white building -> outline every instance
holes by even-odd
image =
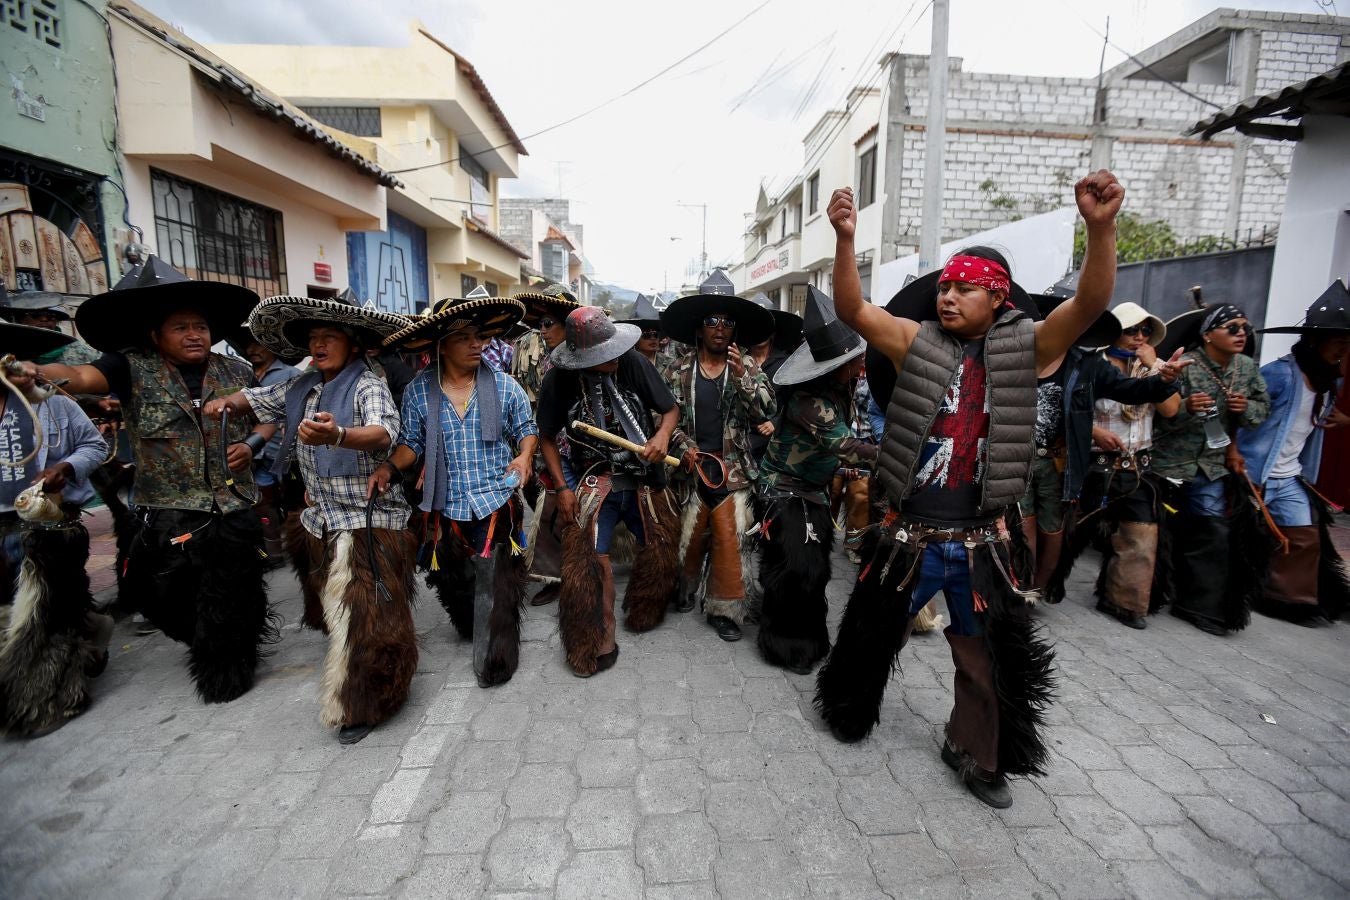
[[[1286,155],[1291,155],[1289,178],[1264,320],[1270,327],[1300,322],[1308,305],[1336,279],[1350,280],[1350,61],[1302,83],[1279,88],[1263,96],[1253,97],[1196,124],[1192,131],[1208,139],[1234,129],[1254,140],[1280,141]],[[1297,337],[1292,335],[1267,335],[1261,340],[1262,362],[1269,362],[1287,353]]]
[[[947,242],[1072,203],[1072,183],[1092,168],[1111,168],[1129,188],[1128,210],[1144,220],[1165,220],[1183,240],[1208,235],[1273,234],[1280,225],[1291,151],[1279,145],[1255,145],[1247,134],[1206,141],[1181,136],[1195,121],[1214,109],[1318,74],[1350,58],[1350,18],[1219,9],[1104,74],[1099,91],[1097,78],[1053,78],[963,72],[961,58],[949,59],[942,241]],[[928,101],[928,56],[888,55],[871,81],[879,87],[853,91],[844,110],[827,112],[806,137],[803,167],[770,194],[762,187],[748,222],[745,259],[732,273],[739,290],[764,291],[790,309],[809,282],[828,290],[834,236],[822,213],[833,188],[852,184],[859,205],[858,252],[865,293],[869,291],[873,267],[915,253],[919,242]]]

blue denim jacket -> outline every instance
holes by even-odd
[[[94,491],[89,481],[89,475],[103,463],[107,453],[107,445],[100,433],[74,400],[58,394],[37,405],[38,419],[44,434],[44,442],[36,457],[27,467],[34,476],[49,466],[62,462],[70,463],[74,471],[74,476],[68,479],[61,495],[66,502],[82,505],[94,498]],[[22,409],[19,415],[28,415]]]
[[[1238,435],[1238,445],[1247,465],[1249,473],[1257,484],[1264,484],[1267,480],[1298,412],[1303,392],[1309,390],[1291,353],[1260,368],[1266,382],[1270,405],[1270,414],[1257,428],[1240,428]],[[1323,433],[1322,429],[1314,429],[1300,455],[1304,478],[1310,481],[1316,481],[1320,467]]]

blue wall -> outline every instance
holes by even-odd
[[[379,309],[405,315],[413,315],[428,304],[429,288],[426,232],[421,227],[391,211],[387,215],[388,230],[384,232],[348,232],[349,285],[361,300],[373,300]]]

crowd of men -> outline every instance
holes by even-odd
[[[1309,624],[1336,618],[1347,595],[1344,568],[1326,536],[1331,507],[1314,490],[1322,433],[1350,420],[1334,403],[1350,333],[1350,293],[1338,282],[1289,331],[1302,336],[1292,354],[1257,371],[1246,314],[1228,302],[1163,322],[1132,301],[1114,305],[1115,221],[1126,191],[1104,170],[1074,186],[1088,250],[1074,289],[1029,297],[996,248],[968,247],[881,306],[865,302],[856,264],[852,191],[836,190],[828,209],[837,237],[832,296],[809,286],[802,317],[739,296],[721,271],[659,311],[645,302],[624,322],[550,284],[498,298],[480,290],[407,319],[353,300],[257,296],[235,285],[190,280],[154,256],[78,309],[75,322],[86,346],[59,332],[60,297],[14,297],[0,331],[6,380],[0,423],[0,519],[11,609],[0,647],[0,728],[15,734],[45,734],[90,704],[90,681],[107,665],[112,619],[96,609],[84,571],[89,542],[79,514],[98,482],[118,524],[118,605],[187,647],[189,673],[203,702],[231,702],[251,689],[264,645],[279,638],[265,573],[286,557],[302,586],[302,624],[329,636],[320,689],[320,720],[349,745],[404,706],[419,656],[411,609],[420,570],[470,651],[480,686],[504,684],[518,668],[523,603],[556,604],[566,666],[585,679],[615,666],[620,628],[643,633],[697,607],[715,636],[736,642],[750,624],[763,659],[800,675],[817,671],[816,708],[839,741],[860,741],[874,729],[897,656],[912,632],[940,625],[930,604],[944,595],[956,699],[940,754],[984,803],[1010,805],[1006,776],[1045,773],[1044,711],[1053,694],[1053,650],[1032,615],[1037,598],[1059,603],[1076,556],[1091,544],[1103,552],[1096,608],[1137,630],[1162,606],[1214,635],[1245,626],[1251,606]],[[825,600],[837,531],[858,571],[833,644]],[[96,476],[115,456],[74,397],[102,421],[118,410],[135,481]],[[630,569],[616,615],[615,563]],[[223,339],[246,359],[211,351]]]

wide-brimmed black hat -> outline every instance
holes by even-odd
[[[77,310],[75,318],[76,326],[83,340],[95,348],[107,352],[119,352],[125,349],[150,346],[150,331],[157,327],[166,315],[178,309],[194,309],[206,318],[213,340],[222,340],[239,327],[259,301],[258,295],[245,287],[224,282],[191,280],[158,257],[152,255],[142,264],[132,269],[110,291],[90,297]]]
[[[62,332],[51,329],[22,325],[0,320],[0,354],[12,354],[19,360],[30,360],[75,342],[74,338]]]
[[[550,354],[553,364],[561,369],[580,370],[610,362],[632,348],[641,337],[641,329],[635,325],[612,322],[602,309],[592,306],[582,306],[570,313],[565,322],[566,337]]]
[[[751,298],[752,302],[768,310],[775,320],[775,330],[773,340],[774,347],[788,353],[793,352],[801,343],[803,331],[803,317],[790,311],[780,309],[761,291]]]
[[[1074,343],[1079,346],[1097,348],[1112,345],[1120,336],[1122,328],[1119,320],[1109,310],[1103,312]],[[1052,294],[1047,293],[1033,296],[1034,301],[1037,306],[1040,319],[1048,318],[1051,312],[1073,295],[1065,296],[1058,293]]]
[[[733,339],[741,346],[750,347],[771,337],[775,331],[775,322],[770,312],[750,301],[735,295],[733,282],[720,270],[716,270],[699,287],[699,293],[678,298],[661,311],[661,321],[664,332],[674,340],[691,346],[697,343],[697,330],[706,316],[719,313],[727,315],[737,321]]]
[[[40,311],[47,312],[62,320],[69,320],[72,316],[61,306],[69,299],[64,294],[42,291],[22,291],[16,294],[8,294],[0,283],[0,318],[14,321],[21,313]]]
[[[832,298],[809,285],[803,329],[804,340],[773,375],[773,384],[792,385],[805,383],[832,371],[863,354],[867,348],[861,336],[838,319]]]
[[[378,348],[384,339],[406,328],[409,321],[406,317],[367,306],[361,306],[338,298],[326,299],[281,295],[265,299],[250,313],[247,324],[250,332],[261,344],[282,359],[299,360],[308,354],[309,333],[314,327],[326,326],[353,331],[367,348]]]
[[[1202,339],[1201,327],[1206,317],[1220,305],[1216,304],[1188,311],[1177,316],[1165,323],[1166,335],[1155,347],[1157,355],[1160,359],[1168,359],[1178,349],[1186,350],[1201,346]],[[1242,352],[1249,357],[1256,357],[1258,342],[1248,325],[1249,336]]]
[[[490,339],[505,335],[520,321],[525,311],[524,305],[513,298],[492,297],[448,298],[440,301],[420,318],[408,320],[411,324],[383,341],[386,348],[398,347],[403,350],[421,350],[449,335],[471,326],[476,328],[481,338]]]
[[[1308,308],[1302,323],[1295,325],[1260,329],[1258,333],[1314,335],[1335,335],[1350,332],[1350,290],[1344,280],[1336,280]]]
[[[656,308],[651,298],[644,294],[639,294],[635,301],[631,317],[620,322],[624,324],[636,325],[640,330],[660,329],[661,325],[660,313]]]
[[[938,321],[937,304],[938,286],[942,272],[941,268],[914,279],[900,289],[884,308],[894,316],[918,322],[927,321]],[[865,359],[867,378],[871,391],[879,406],[884,410],[890,399],[897,373],[889,357],[869,345]],[[1011,280],[1007,303],[1034,319],[1040,319],[1039,308],[1022,287]]]

